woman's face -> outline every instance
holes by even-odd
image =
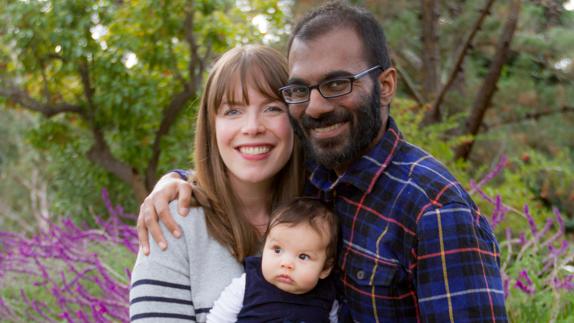
[[[279,100],[267,98],[251,85],[248,86],[248,97],[249,105],[242,103],[240,84],[237,84],[234,92],[236,96],[233,103],[224,101],[218,109],[215,120],[215,128],[217,144],[221,157],[227,169],[230,180],[254,184],[269,184],[273,178],[285,165],[289,159],[293,150],[294,138],[293,132],[289,122],[286,104]]]

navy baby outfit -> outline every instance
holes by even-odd
[[[238,315],[238,322],[280,322],[284,323],[323,322],[329,322],[329,315],[335,299],[335,289],[333,281],[330,276],[325,279],[320,279],[314,289],[304,294],[293,294],[285,292],[276,287],[265,280],[262,274],[261,267],[261,257],[246,257],[245,262],[246,284],[242,310]]]

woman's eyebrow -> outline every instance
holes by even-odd
[[[241,101],[231,100],[225,100],[225,99],[221,101],[221,105],[232,105],[230,106],[241,105],[245,103]]]

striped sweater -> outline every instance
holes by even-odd
[[[207,314],[223,289],[230,283],[232,279],[240,276],[243,272],[243,267],[231,255],[229,251],[208,235],[205,220],[205,216],[201,208],[192,209],[187,217],[182,217],[177,214],[177,201],[170,203],[170,209],[172,216],[182,229],[182,236],[178,239],[174,238],[161,223],[162,230],[168,244],[167,250],[162,252],[158,245],[150,238],[150,255],[145,257],[140,250],[132,273],[130,293],[130,320],[143,323],[148,322],[204,322]]]

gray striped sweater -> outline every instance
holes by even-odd
[[[243,266],[234,259],[229,251],[208,235],[205,220],[204,210],[200,208],[192,209],[187,217],[181,217],[176,210],[177,200],[169,204],[173,219],[182,227],[182,236],[178,239],[174,238],[162,224],[163,233],[168,243],[168,248],[163,252],[150,236],[150,255],[145,257],[140,250],[132,273],[130,293],[130,319],[139,323],[152,322],[204,322],[207,314],[223,289],[230,283],[232,279],[240,276],[243,272]]]

